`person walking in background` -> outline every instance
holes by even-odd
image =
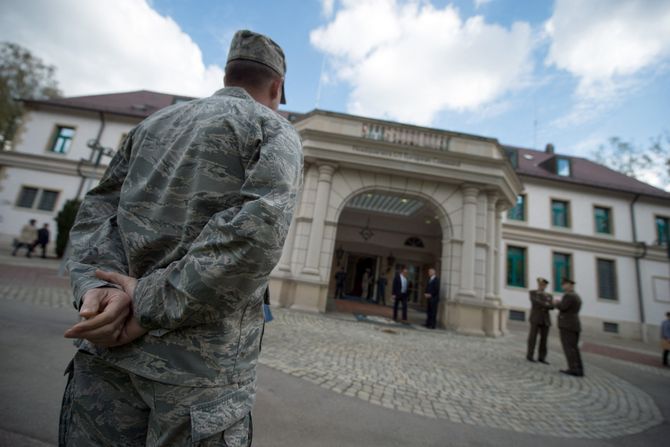
[[[335,299],[340,299],[343,297],[346,281],[346,273],[344,267],[342,266],[339,271],[335,275],[336,286],[335,295]]]
[[[400,272],[395,275],[392,288],[392,297],[394,301],[393,321],[397,321],[398,305],[402,304],[402,322],[407,322],[408,293],[409,283],[407,276],[408,272],[408,268],[403,268]]]
[[[661,343],[663,351],[662,360],[665,367],[669,366],[668,360],[668,356],[670,352],[670,312],[666,312],[666,320],[662,322],[661,327]]]
[[[559,371],[564,374],[580,377],[584,376],[584,370],[578,345],[581,331],[581,326],[578,314],[581,308],[582,301],[578,294],[574,292],[574,288],[575,282],[567,277],[562,280],[562,287],[564,291],[564,295],[561,299],[554,302],[554,306],[560,311],[558,318],[558,326],[560,333],[561,342],[569,369]]]
[[[15,243],[13,253],[12,251],[12,256],[16,256],[16,255],[20,248],[27,248],[26,257],[30,258],[33,250],[35,246],[38,239],[38,232],[36,226],[36,219],[31,219],[28,224],[24,225],[22,228],[19,236]]]
[[[430,329],[436,329],[436,323],[437,313],[440,296],[439,297],[440,289],[440,282],[439,277],[436,276],[436,271],[433,267],[428,270],[429,276],[429,280],[427,284],[424,296],[427,298],[427,318],[425,326]]]
[[[44,223],[43,227],[37,231],[37,240],[35,246],[40,246],[42,251],[41,258],[46,258],[46,248],[50,240],[50,236],[49,225],[48,223]]]
[[[533,290],[529,292],[531,304],[531,311],[529,320],[530,324],[530,329],[527,344],[527,361],[534,362],[534,353],[538,334],[540,337],[538,360],[540,363],[549,364],[546,360],[547,350],[547,340],[551,321],[549,311],[554,308],[552,296],[544,290],[549,283],[545,278],[537,277],[537,290]]]

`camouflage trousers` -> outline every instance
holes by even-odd
[[[245,384],[222,387],[197,388],[165,384],[144,378],[118,368],[92,355],[80,351],[75,355],[66,372],[69,376],[64,394],[59,426],[59,443],[60,447],[147,446],[247,447],[251,445],[253,429],[250,410],[253,404],[253,381]]]

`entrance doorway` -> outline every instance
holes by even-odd
[[[347,265],[346,272],[350,272],[349,277],[349,281],[345,290],[349,291],[348,296],[358,297],[364,300],[370,301],[374,299],[375,285],[377,281],[377,258],[373,256],[356,254],[349,254]]]
[[[428,268],[433,267],[440,271],[442,255],[442,231],[438,211],[427,201],[415,197],[386,192],[367,192],[354,197],[348,202],[340,215],[336,237],[331,283],[329,289],[328,299],[331,303],[327,308],[343,312],[392,318],[393,312],[392,286],[395,275],[404,267],[408,267],[409,293],[409,321],[414,324],[424,324],[426,316],[426,301],[422,294],[426,285]],[[343,299],[335,299],[336,285],[335,275],[343,266],[346,279]]]

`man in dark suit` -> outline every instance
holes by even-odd
[[[400,272],[395,275],[393,282],[392,293],[392,297],[394,300],[394,310],[393,317],[394,321],[397,321],[398,305],[402,303],[402,322],[407,323],[407,314],[409,281],[407,277],[408,273],[408,268],[403,268]]]
[[[580,321],[578,315],[581,307],[582,301],[578,294],[574,293],[574,281],[565,277],[562,281],[562,287],[565,293],[560,301],[555,301],[554,305],[560,312],[558,319],[558,324],[562,346],[568,363],[568,369],[559,372],[569,375],[580,377],[584,376],[584,370],[578,345],[581,329]]]
[[[40,246],[42,251],[41,258],[46,258],[46,248],[49,242],[50,238],[49,225],[48,223],[44,223],[43,227],[37,231],[37,240],[34,246]]]
[[[428,270],[429,278],[424,295],[427,299],[427,318],[425,326],[430,329],[436,329],[436,323],[437,313],[440,296],[439,297],[440,285],[440,280],[436,275],[436,271],[433,267]]]
[[[346,273],[344,267],[341,267],[339,271],[335,275],[336,286],[335,297],[337,299],[341,299],[343,296],[345,286],[346,282]]]
[[[546,360],[547,350],[547,339],[551,323],[549,311],[554,308],[552,295],[544,291],[549,283],[545,278],[537,277],[537,290],[530,291],[531,311],[529,320],[530,324],[530,329],[527,344],[527,360],[534,363],[534,354],[538,333],[540,336],[540,340],[538,357],[538,361],[545,364],[549,364]]]

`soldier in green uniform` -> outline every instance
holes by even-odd
[[[580,377],[584,376],[584,370],[578,345],[581,329],[580,321],[578,315],[582,305],[582,301],[578,294],[574,292],[574,288],[575,282],[567,277],[562,280],[562,287],[565,293],[560,301],[555,301],[555,306],[560,312],[558,318],[558,325],[560,333],[561,342],[566,358],[568,365],[568,369],[560,372],[565,374]]]
[[[553,303],[553,297],[545,291],[549,281],[541,277],[537,277],[537,290],[530,291],[531,311],[529,320],[530,328],[527,344],[527,360],[533,362],[536,343],[538,334],[540,338],[538,357],[538,361],[545,364],[549,364],[546,360],[547,350],[547,340],[551,321],[549,311],[554,308]]]
[[[67,330],[66,337],[78,339],[78,351],[68,368],[69,376],[61,409],[60,446],[245,446],[251,444],[251,411],[255,397],[255,377],[263,320],[262,306],[270,272],[278,262],[302,181],[302,149],[299,137],[291,124],[276,112],[284,98],[285,59],[282,49],[267,36],[240,30],[232,40],[225,71],[225,87],[210,97],[179,104],[158,111],[133,129],[112,161],[99,185],[87,194],[71,233],[72,251],[69,266],[76,307],[84,320]]]

